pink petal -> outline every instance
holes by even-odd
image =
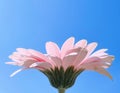
[[[79,48],[70,49],[70,50],[66,52],[66,55],[70,55],[74,53],[75,53],[75,54],[79,52],[82,48],[79,47]]]
[[[62,65],[62,60],[60,58],[56,57],[51,57],[51,61],[52,59],[56,67],[60,68]]]
[[[114,56],[107,56],[103,58],[100,58],[105,62],[112,62],[114,60]]]
[[[75,44],[75,48],[79,47],[84,48],[85,48],[87,44],[87,40],[84,39],[79,41]]]
[[[83,62],[80,63],[83,64],[94,62],[98,62],[102,60],[101,59],[97,57],[93,57],[85,59]]]
[[[78,66],[77,65],[81,63],[79,62],[82,62],[86,56],[87,55],[87,51],[84,47],[83,49],[81,49],[79,53],[78,52],[76,59],[75,57],[75,61],[73,63],[74,66]]]
[[[99,68],[94,70],[97,71],[99,73],[109,77],[111,80],[112,78],[112,76],[103,68]]]
[[[18,73],[26,69],[27,68],[23,68],[19,69],[11,74],[10,77],[12,77]]]
[[[20,61],[21,59],[21,55],[17,52],[13,52],[13,54],[8,57],[14,61]]]
[[[14,65],[21,66],[24,64],[21,62],[6,62],[6,64]]]
[[[63,58],[63,62],[62,67],[63,65],[64,70],[68,69],[66,68],[73,65],[73,61],[74,62],[77,55],[69,55],[71,56],[67,56]]]
[[[16,65],[16,62],[8,62],[4,63],[7,64]]]
[[[83,63],[80,65],[79,66],[77,69],[81,69],[82,68],[83,69],[96,71],[100,73],[101,74],[103,74],[107,76],[111,79],[112,79],[112,76],[104,69],[104,65],[105,66],[107,65],[98,58],[88,58],[90,59],[85,62],[84,61],[84,65]]]
[[[74,44],[74,38],[72,37],[68,39],[67,39],[62,46],[61,51],[61,58],[63,58],[66,54],[67,51],[73,48]]]
[[[36,62],[37,61],[31,60],[27,60],[25,61],[24,61],[22,66],[27,67],[28,67],[32,64]]]
[[[43,70],[47,70],[53,67],[52,66],[51,64],[46,62],[40,62],[42,63],[38,62],[35,62],[37,63],[32,63],[34,64],[30,65],[30,68],[36,68],[43,71]]]
[[[106,49],[101,49],[95,52],[91,55],[90,56],[90,57],[95,56],[100,56],[109,55],[106,53],[104,53],[108,50]]]
[[[111,65],[113,60],[114,60],[114,57],[112,56],[108,56],[100,59],[106,64],[102,67],[104,68],[107,68]]]
[[[94,70],[96,67],[101,66],[102,62],[101,64],[101,59],[97,57],[93,57],[86,59],[80,63],[77,67],[77,69],[84,68],[82,69],[92,70],[90,69]]]
[[[107,63],[109,62],[105,62],[100,58],[96,57],[93,57],[89,58],[80,63],[77,68],[78,69],[82,68],[88,70],[95,70],[99,68],[108,68],[110,64]]]
[[[48,42],[47,44],[46,42],[46,50],[49,55],[56,57],[60,57],[60,50],[58,46],[56,46],[58,45],[52,42]]]
[[[95,42],[88,44],[86,48],[88,51],[88,53],[86,57],[87,57],[94,51],[97,46],[97,43]]]
[[[46,61],[44,62],[49,62],[50,60],[43,54],[37,51],[30,49],[27,50],[32,54],[32,57],[36,59],[37,60],[39,61],[37,62]]]
[[[22,55],[30,56],[30,54],[27,49],[21,48],[19,48],[15,49],[19,52],[16,52]]]

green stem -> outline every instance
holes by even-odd
[[[60,88],[58,89],[59,93],[65,93],[65,88]]]

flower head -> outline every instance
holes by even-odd
[[[51,84],[56,88],[66,88],[64,89],[71,87],[74,83],[78,75],[85,70],[91,70],[96,71],[109,77],[109,78],[113,78],[111,76],[105,69],[109,67],[111,64],[114,58],[114,57],[106,53],[107,49],[101,49],[93,53],[93,52],[97,46],[97,42],[93,42],[89,44],[87,44],[87,40],[81,40],[74,44],[74,38],[72,37],[68,39],[67,39],[64,44],[63,43],[61,50],[56,43],[52,42],[47,42],[46,44],[46,48],[47,54],[43,54],[37,51],[31,49],[17,48],[17,52],[15,52],[11,55],[8,57],[14,61],[12,62],[7,62],[7,64],[17,65],[18,66],[22,66],[23,68],[18,70],[11,75],[12,76],[21,71],[27,69],[34,68],[39,70],[45,74],[49,79]]]

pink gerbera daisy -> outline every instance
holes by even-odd
[[[67,88],[71,87],[74,83],[78,75],[82,72],[86,70],[91,70],[96,71],[109,77],[109,78],[113,78],[112,77],[105,69],[109,67],[111,64],[114,58],[114,57],[106,53],[107,49],[101,49],[93,53],[93,52],[97,46],[97,42],[93,42],[89,44],[87,44],[87,40],[81,40],[75,44],[74,43],[74,38],[72,37],[65,41],[65,42],[62,46],[61,50],[56,43],[52,42],[47,42],[46,44],[46,48],[47,54],[44,54],[39,52],[32,49],[17,48],[17,52],[15,52],[11,55],[8,57],[14,61],[12,62],[7,62],[7,64],[18,65],[16,66],[20,66],[24,67],[14,72],[11,76],[12,76],[21,71],[27,69],[34,68],[39,70],[42,72],[49,78],[51,85],[59,90],[59,93],[64,93]]]

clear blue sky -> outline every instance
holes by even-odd
[[[11,60],[7,58],[11,53],[15,51],[15,49],[19,47],[28,48],[32,48],[45,53],[45,43],[48,41],[53,41],[57,43],[60,47],[64,41],[71,36],[75,37],[77,41],[84,38],[91,42],[95,41],[99,43],[97,49],[104,48],[109,48],[108,53],[115,55],[115,59],[112,65],[108,70],[113,77],[113,81],[106,77],[95,72],[89,71],[84,72],[78,77],[74,86],[66,91],[66,93],[119,93],[120,91],[120,1],[118,0],[0,0],[0,93],[57,93],[57,90],[50,86],[50,84],[46,76],[34,69],[24,71],[11,78],[9,76],[12,72],[18,69],[20,67],[11,66],[4,63]]]

